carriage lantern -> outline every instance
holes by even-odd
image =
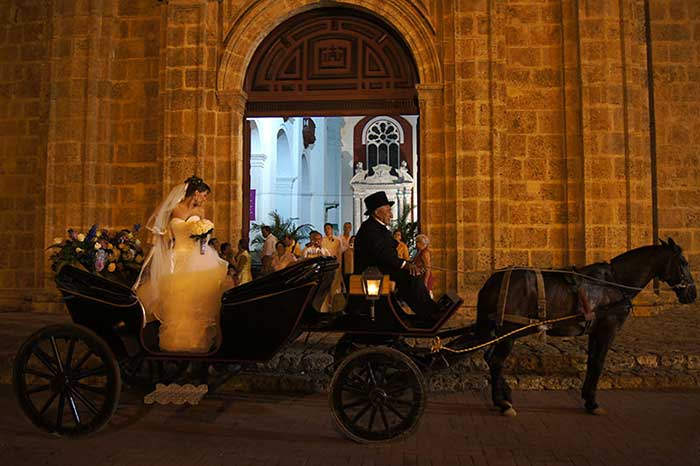
[[[371,319],[375,321],[375,301],[379,299],[383,283],[384,275],[375,267],[368,267],[362,274],[361,282],[363,292],[366,298],[370,302],[371,310]]]

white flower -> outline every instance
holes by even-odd
[[[83,249],[78,247],[78,248],[75,249],[75,252],[78,253],[83,252]]]
[[[98,242],[97,241],[94,245],[95,250],[96,249],[100,249],[101,248],[101,244]]]
[[[53,244],[59,244],[63,242],[62,238],[58,237],[57,237],[53,239]]]
[[[85,235],[81,233],[77,235],[77,240],[81,242],[83,242],[85,239]]]
[[[140,245],[141,244],[140,240],[136,239],[135,242],[136,245]]]

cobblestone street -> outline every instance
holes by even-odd
[[[571,391],[519,391],[514,394],[519,417],[505,419],[490,409],[483,392],[476,391],[446,395],[432,395],[417,434],[406,440],[375,447],[359,445],[345,439],[332,428],[325,396],[242,395],[219,393],[210,396],[197,406],[145,406],[134,393],[124,392],[119,410],[106,429],[88,440],[62,440],[40,434],[21,417],[8,386],[0,388],[0,464],[7,466],[32,465],[126,465],[169,466],[192,465],[205,466],[224,465],[287,466],[378,465],[491,466],[556,465],[683,466],[700,465],[700,392],[659,392],[605,391],[600,394],[601,403],[611,412],[607,417],[592,417],[581,410],[577,392]]]

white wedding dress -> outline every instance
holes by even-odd
[[[171,253],[169,272],[162,274],[158,285],[159,309],[155,314],[161,322],[159,333],[160,349],[164,351],[196,353],[207,352],[213,348],[217,340],[221,296],[224,290],[232,285],[227,279],[228,263],[224,260],[209,246],[205,244],[202,255],[199,241],[190,237],[194,223],[200,220],[196,215],[184,220],[174,217],[169,224],[174,243]]]

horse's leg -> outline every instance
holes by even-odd
[[[608,315],[599,319],[589,336],[587,367],[586,377],[582,389],[582,397],[585,403],[585,408],[590,414],[601,415],[605,414],[605,410],[601,409],[596,400],[597,385],[602,372],[608,350],[614,338],[618,325],[618,320],[613,316]]]
[[[514,416],[517,414],[512,405],[511,389],[503,376],[503,369],[505,362],[511,351],[514,344],[514,340],[506,340],[498,343],[489,351],[486,353],[485,358],[490,370],[492,397],[492,401],[495,407],[499,409],[503,415],[510,416]]]

